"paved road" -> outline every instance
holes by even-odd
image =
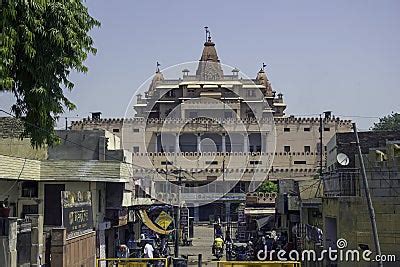
[[[212,253],[211,248],[213,241],[213,227],[208,225],[200,225],[194,227],[194,231],[193,246],[187,247],[180,247],[180,255],[189,255],[189,264],[193,266],[193,265],[197,265],[197,260],[198,254],[202,254],[203,260],[203,266],[217,266],[215,257],[213,257]]]

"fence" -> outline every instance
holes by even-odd
[[[100,267],[104,266],[111,267],[145,267],[149,265],[147,264],[151,264],[154,266],[161,267],[165,267],[172,266],[172,265],[169,259],[165,258],[101,258],[96,260],[96,267]]]
[[[301,267],[301,263],[300,262],[286,261],[221,261],[217,263],[217,267],[262,267]]]
[[[332,172],[325,173],[323,177],[324,185],[324,192],[325,196],[364,196],[364,187],[359,169],[348,169],[343,169]],[[400,193],[400,174],[397,169],[379,168],[367,168],[366,173],[369,185],[370,192],[372,197],[397,197]]]

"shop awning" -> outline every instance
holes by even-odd
[[[269,223],[274,219],[274,215],[269,215],[271,216],[267,216],[256,220],[257,225],[258,229],[260,229]]]
[[[173,230],[164,230],[160,228],[152,222],[152,221],[149,217],[146,211],[147,210],[139,210],[139,214],[142,221],[148,228],[155,232],[159,234],[166,235],[170,234]]]
[[[275,214],[275,208],[245,208],[244,213],[246,215],[254,216],[267,215],[271,215]]]

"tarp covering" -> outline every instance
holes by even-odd
[[[139,210],[139,214],[142,221],[149,229],[159,234],[166,235],[170,234],[173,230],[164,230],[155,225],[149,217],[146,211],[147,210]]]
[[[274,215],[269,215],[271,216],[267,216],[256,220],[256,221],[258,228],[259,229],[260,229],[269,223],[274,219]]]

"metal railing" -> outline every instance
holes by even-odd
[[[96,267],[101,267],[105,266],[110,267],[147,267],[149,263],[150,264],[158,264],[153,266],[155,266],[166,267],[171,266],[170,261],[168,258],[99,258],[97,259],[96,260]]]
[[[324,185],[324,192],[325,196],[360,196],[359,177],[360,174],[359,169],[355,169],[351,168],[353,169],[339,170],[332,172],[324,173],[323,179]]]
[[[324,185],[324,194],[329,197],[340,196],[364,196],[364,186],[361,179],[359,168],[349,168],[347,169],[341,169],[331,172],[324,173],[323,179]],[[370,191],[372,197],[396,197],[400,196],[400,173],[397,169],[379,168],[367,168],[366,171]]]

